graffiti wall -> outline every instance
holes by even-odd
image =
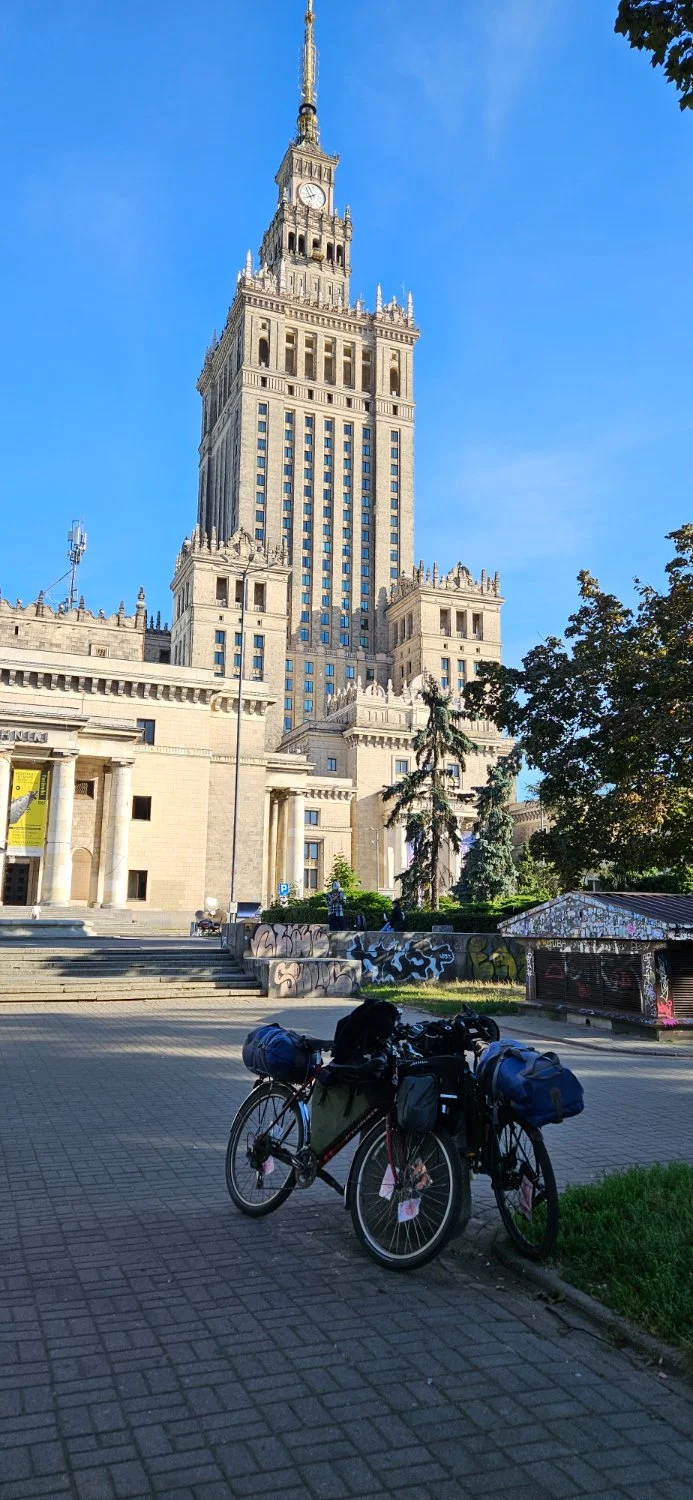
[[[661,922],[592,896],[579,894],[569,894],[512,918],[502,924],[503,933],[508,937],[548,937],[578,939],[600,938],[611,939],[633,939],[648,942],[668,937],[667,929]]]
[[[325,998],[337,996],[351,997],[359,994],[359,969],[357,964],[336,958],[313,961],[299,960],[279,960],[269,964],[268,997],[286,1000],[301,998]]]
[[[487,982],[524,984],[526,975],[526,953],[522,946],[511,939],[503,938],[498,934],[470,935],[466,940],[467,946],[464,972],[460,977]]]
[[[345,940],[344,952],[351,958],[362,962],[364,984],[398,984],[430,982],[452,982],[461,978],[491,983],[524,983],[526,970],[525,954],[520,944],[493,934],[450,934],[386,935],[378,933],[350,936]]]
[[[367,937],[357,936],[350,941],[347,950],[350,957],[362,963],[364,984],[399,984],[417,981],[454,979],[456,974],[456,962],[454,949],[451,943],[428,937],[401,939],[384,937],[369,944]]]
[[[256,927],[250,938],[249,950],[251,957],[260,959],[279,958],[327,958],[330,952],[327,926],[300,924],[275,924],[263,923]]]
[[[668,953],[663,950],[655,953],[656,1001],[657,1018],[665,1023],[674,1021],[673,997],[671,987],[671,965]]]

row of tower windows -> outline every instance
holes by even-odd
[[[313,259],[326,259],[327,263],[331,265],[344,266],[344,249],[343,245],[328,241],[323,253],[321,239],[313,236],[310,254]],[[292,230],[288,237],[288,251],[301,257],[306,257],[308,253],[306,236],[302,234],[297,235]]]

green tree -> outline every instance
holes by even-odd
[[[693,845],[693,525],[686,525],[670,535],[677,553],[666,569],[669,585],[661,592],[636,580],[638,603],[633,611],[605,592],[588,572],[579,575],[581,606],[570,618],[564,639],[550,638],[528,654],[519,670],[488,663],[465,693],[466,708],[474,716],[486,716],[517,739],[530,767],[542,773],[538,797],[550,816],[551,827],[532,837],[532,853],[555,863],[565,889],[580,884],[583,874],[607,866],[634,872],[655,868],[676,870],[688,863]]]
[[[335,857],[331,872],[326,882],[326,889],[330,889],[336,880],[347,895],[353,895],[361,889],[361,884],[349,861],[342,854]]]
[[[406,905],[417,906],[421,899],[435,911],[439,909],[441,852],[446,841],[458,853],[460,845],[458,823],[459,794],[455,793],[453,780],[448,774],[447,763],[459,764],[461,777],[466,756],[476,748],[462,728],[463,713],[453,709],[451,695],[444,693],[434,678],[428,676],[423,683],[422,698],[428,713],[427,723],[414,736],[412,746],[417,768],[382,792],[383,801],[394,803],[386,826],[391,827],[404,820],[406,841],[412,848],[412,863],[408,870],[401,873],[402,897]]]
[[[620,0],[615,30],[628,38],[631,47],[651,53],[652,67],[662,67],[666,77],[678,90],[680,109],[693,108],[693,0]]]
[[[537,859],[532,851],[530,839],[522,845],[516,864],[517,890],[518,895],[534,896],[538,901],[547,900],[561,893],[561,884],[556,871],[553,866]]]
[[[485,787],[476,788],[477,819],[474,826],[475,839],[467,857],[455,894],[464,899],[476,902],[493,901],[514,894],[517,884],[517,874],[513,856],[513,819],[508,807],[521,763],[521,756],[514,751],[490,767]]]

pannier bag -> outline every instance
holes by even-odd
[[[348,1084],[337,1084],[322,1088],[319,1081],[312,1096],[310,1107],[311,1121],[311,1149],[319,1156],[325,1151],[346,1131],[368,1115],[373,1106],[371,1090],[361,1087],[352,1087]]]
[[[507,1103],[520,1118],[537,1127],[560,1122],[581,1112],[585,1106],[583,1088],[570,1069],[563,1067],[557,1055],[551,1052],[541,1053],[517,1041],[503,1040],[490,1044],[482,1054],[477,1067],[477,1078],[494,1101]]]
[[[347,1064],[363,1058],[379,1048],[392,1034],[399,1018],[397,1008],[388,1002],[375,999],[366,1001],[340,1020],[337,1024],[332,1052],[334,1062],[340,1065]]]
[[[249,1071],[284,1083],[299,1084],[305,1082],[317,1065],[320,1055],[308,1048],[303,1037],[296,1033],[285,1029],[277,1023],[269,1023],[255,1030],[247,1036],[242,1053],[243,1063]]]
[[[424,1074],[417,1075],[413,1074],[403,1077],[398,1085],[396,1099],[398,1124],[401,1129],[417,1134],[426,1134],[435,1128],[438,1112],[439,1097],[438,1080],[434,1075]]]

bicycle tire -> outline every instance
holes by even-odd
[[[238,1110],[231,1127],[225,1162],[226,1184],[230,1197],[238,1209],[249,1217],[258,1218],[273,1212],[283,1204],[292,1192],[296,1182],[294,1169],[273,1160],[271,1149],[272,1121],[284,1110],[287,1102],[293,1100],[293,1091],[287,1086],[277,1082],[268,1082],[254,1089]],[[305,1144],[305,1130],[302,1112],[297,1104],[292,1102],[281,1120],[281,1142],[294,1156]],[[253,1165],[250,1153],[259,1137],[269,1133],[269,1139],[259,1156],[266,1155],[259,1165]],[[255,1130],[250,1122],[257,1116]],[[275,1178],[277,1167],[282,1175]]]
[[[462,1202],[462,1173],[459,1153],[452,1138],[435,1131],[420,1136],[398,1130],[392,1133],[396,1162],[405,1175],[404,1185],[388,1198],[381,1195],[389,1165],[385,1121],[380,1121],[367,1135],[359,1147],[354,1160],[350,1203],[353,1226],[360,1243],[378,1264],[399,1271],[415,1269],[433,1258],[443,1247],[459,1221]],[[411,1201],[419,1202],[415,1216],[399,1221],[399,1205]],[[429,1181],[421,1188],[420,1163]]]
[[[559,1201],[554,1172],[541,1131],[513,1117],[494,1129],[493,1150],[492,1186],[500,1214],[511,1241],[523,1256],[534,1261],[545,1260],[555,1248],[559,1227]]]

